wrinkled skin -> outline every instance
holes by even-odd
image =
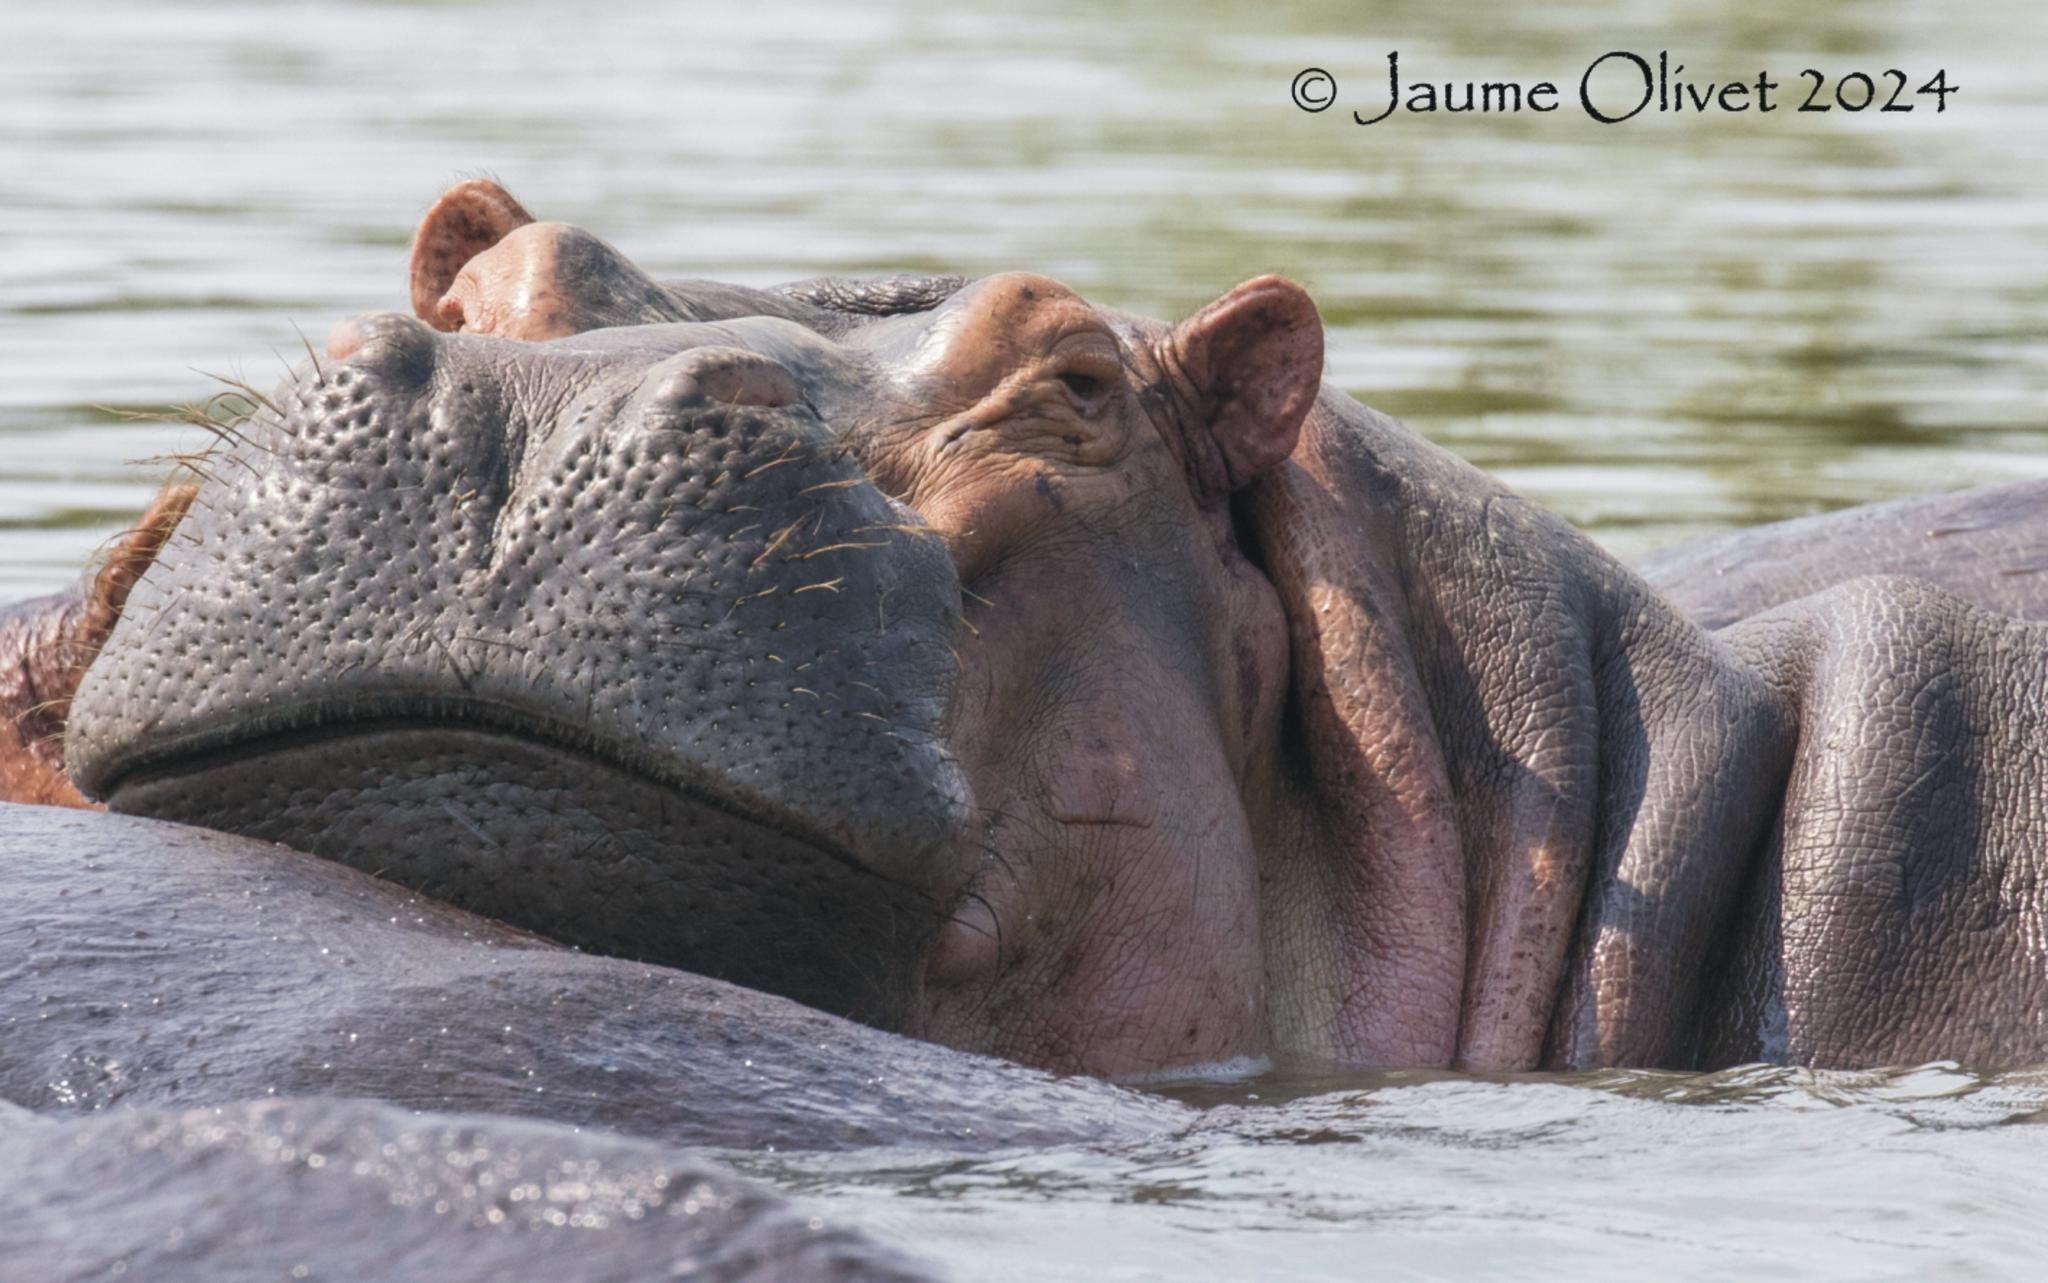
[[[1239,1055],[1458,1067],[1706,1063],[1755,1056],[1815,1064],[2040,1058],[2043,804],[2041,633],[1908,579],[1859,580],[1711,634],[1568,526],[1320,382],[1321,326],[1301,290],[1271,277],[1238,287],[1175,327],[1113,314],[1038,276],[759,291],[653,282],[588,234],[533,221],[497,189],[471,183],[442,199],[418,238],[412,319],[378,316],[342,326],[208,482],[80,683],[66,738],[72,779],[113,807],[273,838],[571,942],[737,980],[921,1036],[1050,1067],[1111,1075]]]

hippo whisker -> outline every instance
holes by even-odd
[[[772,557],[811,518],[807,516],[789,524],[774,533],[766,546],[749,564],[748,569],[757,568]]]
[[[310,341],[294,320],[291,324],[295,334],[299,337],[315,373],[315,386],[324,388],[325,384],[324,370]],[[284,362],[289,375],[290,367],[288,362]]]
[[[269,411],[281,421],[285,414],[269,397],[244,380],[237,378],[207,371],[193,367],[194,373],[224,385],[233,392],[245,397],[253,404]]]
[[[775,595],[781,589],[778,584],[761,591],[736,597],[732,602],[725,615],[728,619],[740,606],[749,602],[764,599]]]
[[[796,492],[798,497],[824,491],[863,487],[872,483],[865,477],[852,477],[833,481],[821,483],[804,488]]]
[[[205,461],[214,457],[218,451],[207,451],[198,453],[180,452],[155,456],[148,456],[130,461],[135,467],[162,467],[187,471],[209,486],[218,487],[222,484],[218,476],[201,465]]]
[[[936,537],[934,531],[927,527],[917,526],[904,523],[886,523],[880,524],[854,526],[849,533],[860,534],[880,531],[907,535],[921,539],[928,539]]]
[[[239,430],[241,424],[250,421],[256,410],[237,392],[223,392],[195,405],[183,405],[164,410],[140,411],[99,405],[96,410],[126,422],[149,422],[198,427],[214,437],[216,444],[207,448],[210,452],[225,448],[243,448],[272,453],[269,447],[254,440]],[[224,418],[220,411],[228,398],[243,399],[245,408],[227,410]]]
[[[885,548],[889,545],[885,542],[850,541],[832,544],[783,557],[783,562],[794,562],[807,560],[829,553],[839,551]]]
[[[742,474],[741,480],[750,480],[770,470],[798,461],[801,444],[793,441],[785,449],[781,455]]]

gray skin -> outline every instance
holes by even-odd
[[[1181,1107],[1084,1078],[1067,1079],[875,1030],[775,996],[671,969],[571,951],[334,864],[256,840],[152,820],[0,803],[0,957],[9,960],[0,994],[0,1099],[43,1112],[99,1111],[117,1107],[186,1108],[267,1096],[368,1098],[418,1110],[522,1116],[619,1131],[674,1145],[812,1151],[894,1143],[946,1150],[1053,1144],[1154,1134],[1186,1123]]]
[[[652,1142],[505,1118],[424,1116],[361,1101],[275,1100],[202,1111],[127,1110],[70,1121],[47,1120],[0,1105],[0,1193],[10,1212],[0,1224],[0,1270],[9,1280],[65,1281],[121,1277],[213,1283],[268,1283],[292,1279],[402,1283],[436,1279],[542,1279],[589,1283],[688,1278],[724,1280],[910,1280],[931,1277],[904,1256],[837,1227],[821,1227],[776,1194],[698,1157]]]
[[[1917,579],[1989,611],[2031,621],[2048,620],[2048,480],[2030,480],[1970,491],[1919,496],[1699,539],[1643,558],[1635,568],[1657,591],[1704,627],[1716,630],[1758,613],[1861,576],[1886,575]]]
[[[1297,287],[1257,280],[1172,327],[1092,308],[1052,281],[1017,275],[911,291],[925,311],[817,325],[730,292],[667,324],[691,288],[657,286],[549,225],[500,219],[467,203],[484,229],[452,278],[466,238],[422,230],[413,320],[381,316],[344,329],[223,452],[79,687],[66,738],[73,781],[114,807],[277,839],[574,943],[733,979],[913,1034],[1055,1068],[1114,1074],[1237,1055],[1462,1068],[2041,1058],[2043,895],[2042,632],[1905,578],[1858,580],[1711,634],[1580,534],[1387,419],[1320,385],[1321,327]]]
[[[682,1264],[701,1279],[907,1279],[927,1276],[893,1251],[789,1209],[780,1197],[679,1146],[781,1152],[886,1145],[961,1150],[1119,1141],[1191,1127],[1191,1110],[1088,1078],[1067,1079],[876,1030],[767,994],[675,970],[576,952],[424,898],[346,867],[253,839],[139,818],[0,802],[0,959],[0,1132],[0,1261],[7,1279],[101,1279],[118,1264],[132,1277],[220,1282],[285,1279],[300,1264],[316,1279],[532,1277],[567,1280],[667,1279]]]
[[[489,338],[441,338],[409,318],[375,319],[359,353],[282,394],[283,422],[248,425],[249,445],[213,463],[192,515],[131,602],[121,627],[82,683],[67,737],[76,775],[116,808],[283,840],[584,947],[703,970],[882,1024],[900,1023],[913,968],[935,929],[933,855],[970,821],[964,783],[938,739],[953,671],[959,588],[941,546],[873,486],[811,406],[724,404],[703,385],[773,365],[746,343],[853,393],[855,372],[810,331],[780,320],[600,331],[544,347]],[[283,649],[260,659],[245,643],[253,629]],[[323,557],[328,540],[370,555]]]

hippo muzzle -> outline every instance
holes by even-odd
[[[434,331],[408,318],[380,315],[338,333],[328,362],[307,364],[206,463],[203,488],[78,691],[66,749],[73,779],[116,809],[270,838],[371,871],[432,895],[572,943],[734,979],[867,1019],[888,1020],[907,1002],[948,894],[946,860],[971,810],[962,774],[940,741],[955,683],[961,585],[944,550],[913,514],[877,489],[815,405],[857,393],[864,372],[816,333],[777,319],[651,326],[537,344]]]

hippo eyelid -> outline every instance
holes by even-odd
[[[1090,329],[1066,335],[1052,345],[1047,355],[1050,361],[1064,368],[1070,368],[1107,378],[1121,372],[1124,365],[1124,352],[1115,337],[1106,331]]]
[[[1062,384],[1082,408],[1090,408],[1122,378],[1125,368],[1122,351],[1113,337],[1101,331],[1090,330],[1068,336],[1054,345],[1050,357],[1052,377]]]

